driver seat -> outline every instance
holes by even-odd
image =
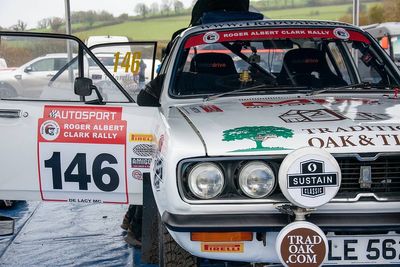
[[[324,87],[327,86],[342,86],[347,84],[343,79],[332,72],[328,64],[325,56],[323,52],[319,50],[311,48],[301,48],[288,51],[285,55],[283,61],[283,65],[280,73],[277,78],[278,85],[293,85],[293,81],[298,86]]]

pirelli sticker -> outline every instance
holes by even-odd
[[[243,253],[244,251],[244,243],[217,243],[211,242],[213,243],[201,243],[201,252],[218,253]]]
[[[129,140],[130,142],[145,143],[150,143],[154,141],[154,136],[151,134],[133,133],[132,132],[129,136]]]

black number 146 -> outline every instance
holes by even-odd
[[[111,167],[102,167],[103,162],[106,162],[110,164],[118,164],[117,160],[113,155],[105,153],[100,154],[94,159],[92,167],[92,176],[88,174],[87,170],[86,157],[86,153],[77,153],[67,168],[64,173],[64,178],[65,182],[75,182],[79,184],[79,190],[88,190],[88,184],[91,183],[91,177],[94,183],[101,191],[111,192],[117,189],[119,185],[119,176],[116,170]],[[53,180],[53,188],[61,190],[63,189],[62,185],[61,154],[60,152],[53,152],[52,157],[44,162],[45,164],[45,168],[51,168]],[[109,178],[108,183],[104,182],[103,178],[106,174]],[[77,174],[72,173],[76,167],[77,169]]]

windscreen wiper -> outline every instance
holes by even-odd
[[[352,84],[336,87],[326,87],[322,89],[316,90],[310,91],[312,92],[307,93],[307,96],[312,96],[320,94],[325,92],[339,90],[348,89],[352,88],[353,89],[370,89],[372,88],[372,84],[369,82],[365,82],[361,83],[358,83]]]
[[[295,86],[297,87],[291,86],[279,86],[273,85],[267,86],[269,85],[261,84],[263,85],[252,86],[254,87],[241,88],[236,90],[220,93],[219,93],[205,97],[203,100],[205,102],[217,99],[218,98],[227,95],[229,95],[242,92],[246,92],[251,91],[257,89],[269,89],[267,90],[273,89],[272,91],[280,90],[295,89],[306,89],[309,87],[301,86]]]

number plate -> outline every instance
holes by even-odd
[[[44,117],[38,120],[38,157],[39,179],[41,195],[44,201],[63,201],[89,203],[128,203],[126,167],[126,121],[121,120],[122,108],[102,107],[45,106]]]
[[[358,265],[375,264],[387,264],[400,265],[400,235],[373,236],[369,235],[367,236],[342,236],[328,237],[329,249],[328,264]]]

